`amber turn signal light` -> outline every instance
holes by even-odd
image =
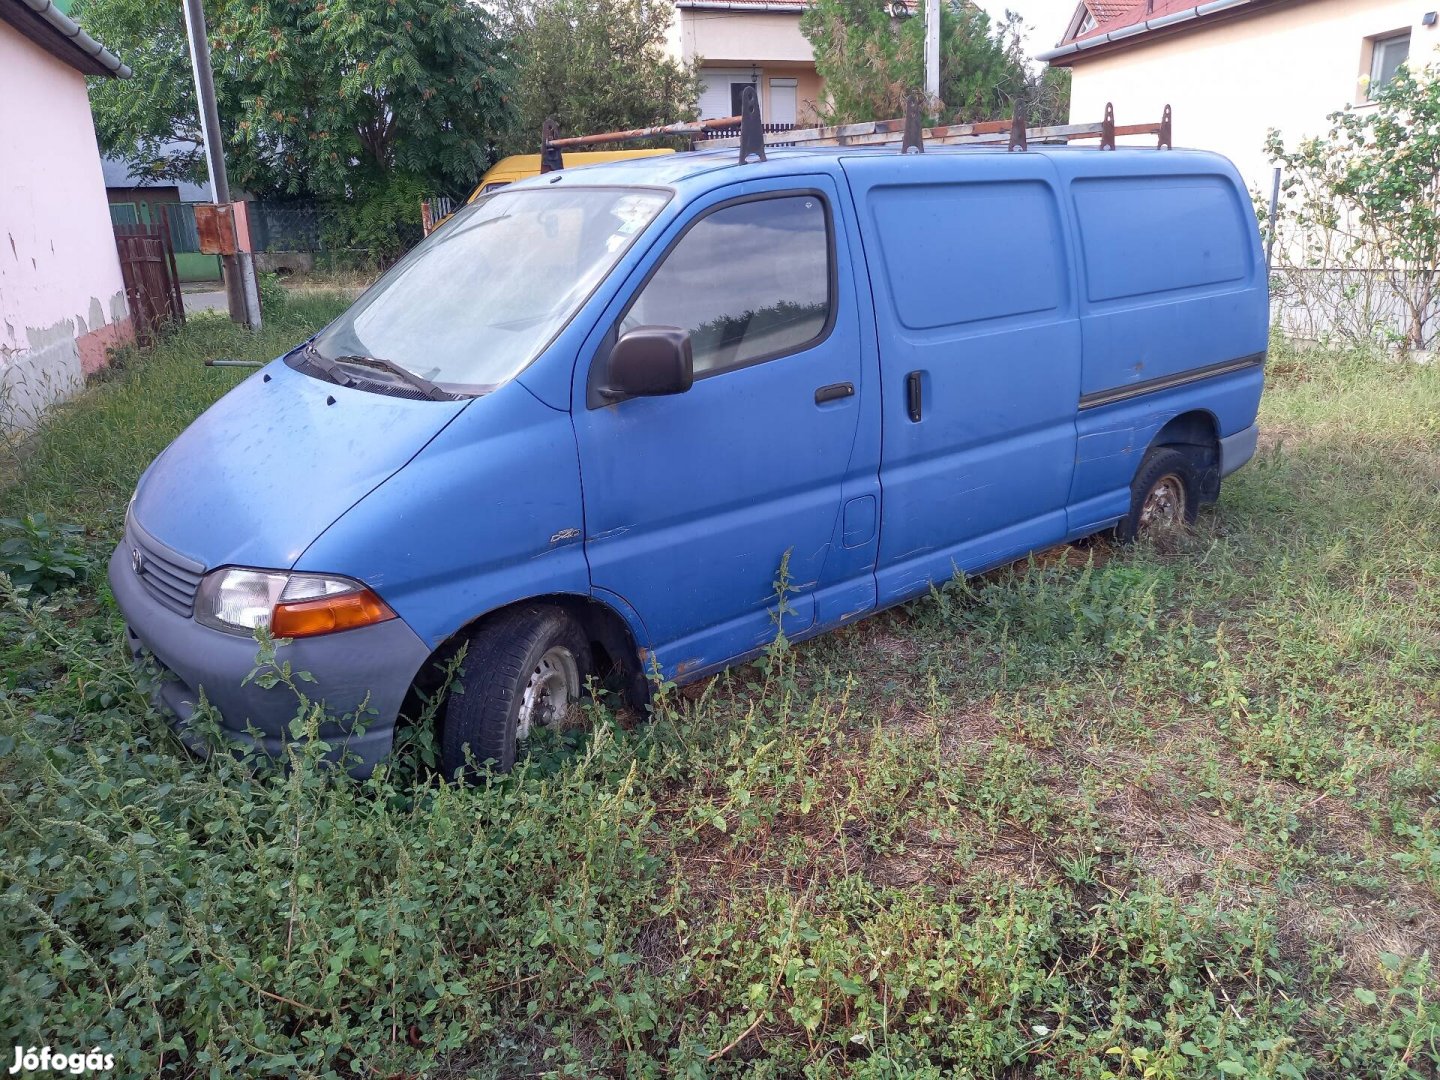
[[[277,603],[273,610],[270,625],[270,632],[274,638],[297,638],[321,635],[383,622],[396,617],[394,611],[370,589],[362,589],[354,592],[302,601]]]

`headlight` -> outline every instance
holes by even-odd
[[[369,587],[348,578],[316,574],[267,571],[238,568],[226,568],[212,572],[203,579],[196,595],[195,618],[201,624],[232,633],[250,634],[265,625],[276,639],[314,636],[395,619],[395,614]]]

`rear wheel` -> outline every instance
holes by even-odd
[[[441,742],[441,767],[447,779],[469,766],[466,750],[476,766],[490,761],[497,772],[508,771],[514,764],[519,748],[537,727],[561,724],[580,697],[593,667],[588,638],[575,620],[560,609],[536,605],[515,608],[486,621],[470,635],[457,689],[447,699]]]
[[[1116,528],[1115,535],[1120,541],[1129,543],[1147,532],[1169,532],[1184,528],[1194,523],[1198,512],[1199,498],[1199,476],[1192,462],[1185,454],[1167,447],[1154,447],[1147,453],[1131,485],[1132,499],[1129,513]]]

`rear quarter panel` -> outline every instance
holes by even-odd
[[[1265,352],[1268,338],[1268,299],[1263,255],[1255,216],[1238,175],[1228,161],[1217,155],[1190,151],[1158,152],[1052,155],[1075,219],[1078,238],[1079,308],[1082,330],[1081,397],[1115,390]],[[1254,414],[1221,418],[1229,424],[1221,435],[1249,426]]]
[[[1112,153],[1059,153],[1053,154],[1078,238],[1077,285],[1082,344],[1081,397],[1077,420],[1076,468],[1070,503],[1071,534],[1081,534],[1106,523],[1128,509],[1128,485],[1157,432],[1171,419],[1188,411],[1209,415],[1220,438],[1243,431],[1255,423],[1263,381],[1263,360],[1268,342],[1268,285],[1256,219],[1238,173],[1224,157],[1198,151],[1121,151]],[[1209,370],[1225,372],[1185,381]],[[1253,361],[1230,372],[1226,366]]]

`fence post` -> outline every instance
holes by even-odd
[[[1278,216],[1278,201],[1280,193],[1281,177],[1281,167],[1274,168],[1272,190],[1269,211],[1269,230],[1266,248],[1266,257],[1267,279],[1273,268],[1273,254]]]

